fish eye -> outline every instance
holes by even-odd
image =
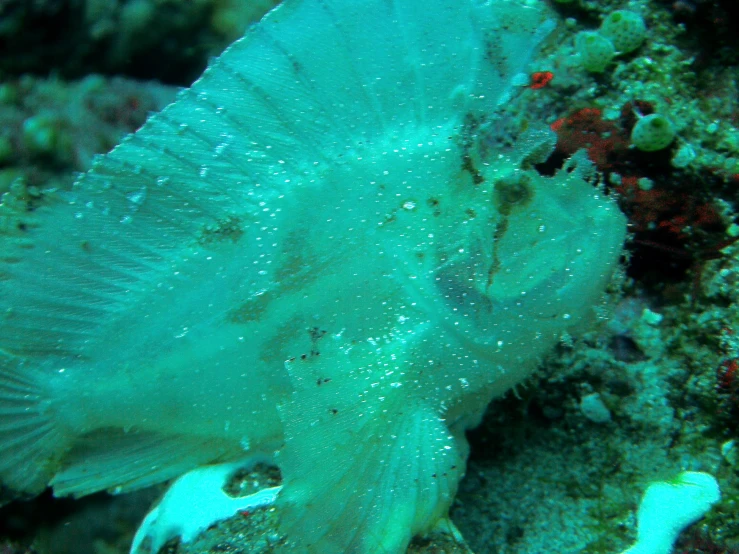
[[[495,183],[494,194],[494,199],[496,206],[501,214],[508,215],[515,207],[528,204],[532,199],[534,195],[533,187],[531,185],[532,177],[525,173],[514,173],[501,178]]]

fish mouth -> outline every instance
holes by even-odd
[[[558,311],[557,302],[543,301],[545,297],[557,298],[558,294],[556,283],[540,283],[529,289],[503,293],[500,287],[489,286],[485,283],[478,284],[450,270],[438,271],[435,282],[437,291],[443,302],[446,313],[444,318],[456,332],[463,334],[466,340],[471,340],[476,344],[482,346],[496,345],[524,322],[529,326],[534,327],[543,322],[552,322],[568,315]]]
[[[601,257],[617,259],[613,249],[620,249],[620,244],[605,232],[592,232],[585,234],[581,228],[559,229],[555,239],[527,243],[525,248],[514,250],[490,246],[483,252],[473,246],[466,252],[467,256],[449,260],[435,271],[433,281],[443,313],[441,317],[449,324],[448,328],[468,344],[480,348],[497,350],[501,344],[517,344],[524,347],[542,337],[557,337],[586,320],[600,297],[596,291],[604,288],[615,266],[611,264],[604,265]],[[514,233],[510,227],[506,232]],[[583,243],[583,236],[589,239]]]

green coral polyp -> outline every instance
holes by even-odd
[[[23,145],[33,155],[65,160],[71,156],[72,148],[72,142],[68,132],[64,130],[62,121],[56,116],[49,114],[39,114],[28,118],[23,122],[22,133]]]
[[[26,119],[23,125],[23,136],[25,145],[30,149],[36,152],[51,153],[55,148],[58,141],[58,134],[54,119],[42,115],[38,115]]]

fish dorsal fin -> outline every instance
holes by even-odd
[[[412,391],[412,384],[404,382],[403,344],[391,344],[380,348],[365,343],[346,347],[326,347],[318,358],[294,361],[289,369],[295,390],[290,401],[282,407],[281,414],[285,428],[286,445],[277,458],[285,481],[278,503],[281,507],[281,525],[289,543],[303,552],[332,554],[347,553],[386,553],[403,551],[413,536],[429,531],[446,514],[464,469],[464,462],[457,441],[447,429],[443,419]]]
[[[488,3],[434,0],[430,2],[307,0],[284,3],[218,58],[199,81],[110,153],[96,160],[91,171],[48,213],[35,214],[11,192],[0,209],[0,348],[13,355],[33,356],[55,354],[80,357],[100,335],[100,328],[120,325],[120,315],[155,287],[171,284],[193,258],[183,254],[201,245],[203,234],[230,229],[233,236],[245,233],[269,205],[302,183],[321,183],[324,172],[342,164],[342,158],[356,146],[388,137],[402,145],[408,129],[420,126],[446,131],[469,113],[491,110],[506,93],[513,70],[527,61],[516,51],[518,39],[532,41],[537,27],[529,22],[539,14],[506,1],[494,9]],[[514,11],[519,30],[506,42],[485,35],[506,24]]]

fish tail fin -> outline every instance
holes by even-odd
[[[5,489],[2,496],[17,496],[21,494],[37,494],[45,488],[56,470],[59,458],[64,453],[67,440],[62,431],[55,423],[53,404],[50,392],[44,384],[42,371],[28,371],[25,360],[0,355],[0,485]]]

